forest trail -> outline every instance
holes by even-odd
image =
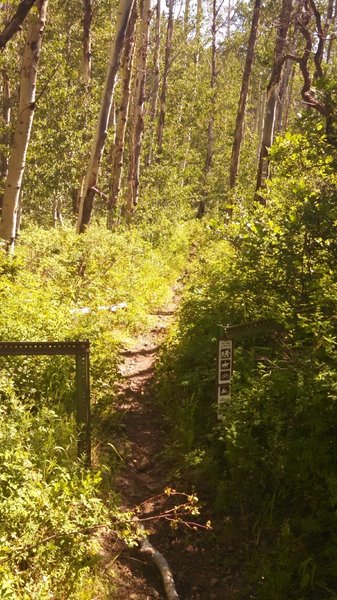
[[[187,492],[187,484],[171,480],[170,466],[162,455],[167,439],[166,424],[153,398],[152,388],[156,362],[160,348],[175,317],[181,294],[181,283],[173,289],[172,298],[163,309],[156,313],[155,325],[149,333],[139,336],[131,349],[124,352],[124,361],[121,365],[122,380],[119,385],[115,409],[123,413],[123,430],[121,438],[112,441],[125,462],[116,479],[116,489],[121,496],[125,511],[140,505],[142,518],[167,510],[166,498],[163,493],[166,487],[171,485]],[[180,600],[235,600],[238,583],[237,575],[228,570],[220,572],[219,562],[214,554],[214,549],[208,544],[206,531],[192,531],[183,525],[174,531],[165,520],[157,519],[145,522],[151,544],[166,558],[172,571]],[[129,551],[124,549],[116,560],[118,600],[138,600],[167,599],[160,574],[154,565],[148,563],[139,550]]]

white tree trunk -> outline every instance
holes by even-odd
[[[160,78],[160,42],[161,20],[161,1],[157,0],[156,9],[155,30],[154,34],[155,44],[153,55],[153,83],[149,114],[150,112],[150,141],[148,154],[145,161],[146,167],[150,165],[152,161],[154,141],[155,123],[158,101]]]
[[[128,182],[129,187],[126,202],[127,212],[131,213],[138,202],[139,188],[139,181],[140,159],[142,139],[144,127],[143,114],[145,95],[146,69],[149,35],[149,26],[151,15],[151,0],[142,0],[141,5],[142,9],[137,60],[137,69],[133,107],[132,124],[132,133],[130,163],[129,167]]]
[[[9,249],[13,249],[16,236],[20,194],[25,165],[27,150],[29,144],[35,106],[37,71],[46,16],[48,0],[39,0],[36,4],[38,12],[31,23],[28,32],[24,52],[21,72],[20,89],[19,112],[15,129],[12,149],[8,165],[8,172],[5,187],[1,220],[0,225],[0,236],[8,242]]]
[[[120,60],[121,52],[123,47],[125,34],[132,8],[135,0],[119,0],[115,38],[112,46],[111,55],[106,77],[98,120],[93,143],[89,164],[83,187],[83,193],[80,200],[77,228],[78,233],[84,232],[90,221],[97,180],[108,129],[115,82]]]
[[[121,93],[121,98],[115,128],[115,138],[111,155],[111,179],[110,183],[107,219],[107,223],[108,229],[112,227],[114,215],[118,200],[120,190],[124,156],[125,135],[129,111],[131,88],[131,79],[134,50],[135,32],[135,26],[137,18],[137,7],[135,2],[126,33],[126,37],[121,67],[122,88]]]
[[[173,17],[174,0],[168,0],[168,11],[167,26],[165,50],[165,54],[164,67],[162,79],[162,86],[160,98],[160,108],[157,135],[157,148],[158,154],[161,154],[163,143],[163,136],[166,112],[167,83],[171,59],[172,43],[174,22]]]
[[[91,0],[83,0],[83,39],[82,60],[82,64],[83,76],[85,84],[88,85],[91,79],[91,34],[92,12],[92,4]]]
[[[2,119],[3,133],[1,137],[0,164],[0,174],[2,182],[6,181],[8,170],[8,163],[7,152],[9,143],[9,139],[11,119],[11,91],[9,77],[6,69],[4,68],[2,71],[3,86],[2,87],[3,104],[2,109]],[[0,203],[2,208],[3,197]]]
[[[230,189],[235,188],[238,176],[240,155],[241,147],[243,138],[244,122],[248,95],[249,85],[254,57],[261,7],[261,0],[255,0],[251,26],[247,49],[245,64],[242,80],[240,96],[236,120],[235,132],[232,149],[230,168]]]
[[[286,46],[292,10],[292,0],[282,0],[282,4],[279,19],[279,24],[275,47],[271,76],[267,89],[267,93],[265,114],[261,148],[258,168],[256,188],[256,200],[262,204],[266,204],[264,200],[259,194],[259,190],[269,176],[269,167],[268,152],[273,143],[274,137],[276,110],[279,90],[279,86],[282,75],[284,65],[282,61]]]

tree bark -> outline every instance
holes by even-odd
[[[115,138],[112,151],[111,160],[111,177],[109,193],[109,199],[107,207],[108,212],[107,217],[107,226],[111,228],[120,190],[121,180],[124,158],[124,148],[126,128],[128,118],[131,90],[131,79],[135,37],[135,26],[137,18],[137,5],[135,2],[128,24],[121,66],[122,82],[121,99],[115,129]]]
[[[186,40],[189,31],[189,27],[190,9],[190,0],[185,0],[184,15],[184,36]]]
[[[261,7],[261,0],[255,0],[251,26],[248,42],[245,64],[243,73],[241,89],[236,122],[234,138],[232,149],[230,168],[230,189],[234,188],[236,185],[239,167],[240,153],[243,136],[244,121],[246,109],[249,85],[254,57]]]
[[[265,110],[266,104],[266,91],[264,90],[261,94],[258,105],[257,118],[257,137],[258,143],[256,157],[256,162],[257,166],[258,166],[261,149],[264,121]]]
[[[155,129],[155,123],[158,101],[160,77],[160,41],[161,19],[161,1],[157,0],[156,8],[155,31],[155,44],[153,56],[153,85],[149,112],[150,114],[150,142],[148,154],[145,163],[147,167],[152,163]]]
[[[294,66],[291,60],[287,60],[284,67],[280,84],[275,117],[275,124],[274,131],[276,134],[284,131],[285,129],[287,119],[287,115],[290,102],[289,93],[290,84]]]
[[[82,66],[83,78],[86,85],[90,84],[91,76],[91,35],[92,13],[92,0],[83,0],[83,45],[82,62]]]
[[[173,15],[174,0],[168,0],[168,15],[166,36],[165,51],[164,67],[162,79],[162,85],[160,97],[160,107],[157,134],[157,150],[158,154],[162,154],[163,142],[163,136],[166,112],[167,84],[171,58],[172,46],[173,30],[174,26]]]
[[[143,133],[144,127],[143,112],[145,97],[146,69],[149,35],[149,26],[151,15],[151,0],[141,0],[141,22],[139,38],[139,44],[137,56],[137,69],[135,87],[135,92],[133,106],[132,124],[131,147],[130,160],[128,178],[128,191],[126,201],[126,207],[129,214],[133,211],[138,202],[139,190],[139,181],[140,159]]]
[[[112,46],[111,55],[106,77],[95,135],[87,172],[83,188],[83,194],[80,200],[77,228],[77,233],[83,233],[90,221],[97,180],[107,133],[114,89],[116,77],[118,69],[126,31],[129,19],[135,0],[119,0],[115,39]]]
[[[232,11],[231,0],[228,0],[227,13],[227,37],[229,40],[231,33],[231,13]]]
[[[0,34],[0,48],[4,48],[7,44],[10,39],[14,36],[16,32],[20,30],[22,24],[29,12],[34,5],[36,0],[22,0],[19,5],[15,13],[12,18]],[[36,4],[38,7],[38,0]]]
[[[2,182],[5,182],[8,174],[8,163],[7,152],[9,141],[11,114],[11,91],[9,77],[6,69],[4,68],[2,72],[3,85],[2,86],[3,95],[2,102],[3,102],[2,109],[2,124],[3,132],[0,141],[1,145],[0,156],[0,177]],[[3,193],[0,199],[0,208],[2,211],[3,199]]]
[[[331,56],[334,37],[333,33],[332,33],[329,37],[327,49],[327,56],[326,60],[327,64],[329,64],[331,60]],[[332,1],[333,8],[332,13],[332,24],[331,22],[332,28],[331,26],[332,32],[333,32],[334,32],[336,21],[337,23],[337,0],[333,1],[335,2]]]
[[[211,101],[211,112],[208,124],[207,148],[204,172],[205,183],[212,165],[214,141],[214,123],[215,101],[216,72],[216,37],[217,27],[216,23],[217,13],[217,0],[212,0],[212,14],[211,37],[211,75],[210,79]]]
[[[27,35],[22,64],[20,87],[19,112],[15,129],[12,149],[8,165],[8,172],[5,187],[1,220],[0,225],[0,236],[7,241],[9,249],[13,251],[17,230],[20,194],[26,158],[34,115],[36,91],[37,71],[40,55],[43,33],[45,25],[48,0],[37,0],[38,13],[30,25]]]
[[[258,169],[256,187],[256,200],[264,205],[265,201],[258,193],[265,180],[269,175],[269,169],[268,152],[273,142],[276,110],[280,79],[281,79],[284,62],[283,57],[286,46],[292,11],[292,0],[282,0],[282,4],[279,19],[279,23],[275,47],[271,76],[267,88],[267,94],[263,133]]]

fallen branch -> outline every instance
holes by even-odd
[[[142,553],[143,553],[153,561],[159,570],[163,581],[165,592],[166,592],[167,600],[179,600],[178,594],[176,590],[173,576],[169,566],[166,560],[160,552],[155,549],[146,537],[141,540],[140,545],[140,549]]]

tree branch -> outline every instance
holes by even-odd
[[[0,34],[0,49],[4,48],[8,42],[15,34],[20,28],[27,15],[35,3],[35,0],[22,0],[19,5],[16,12],[8,23],[4,29]]]

